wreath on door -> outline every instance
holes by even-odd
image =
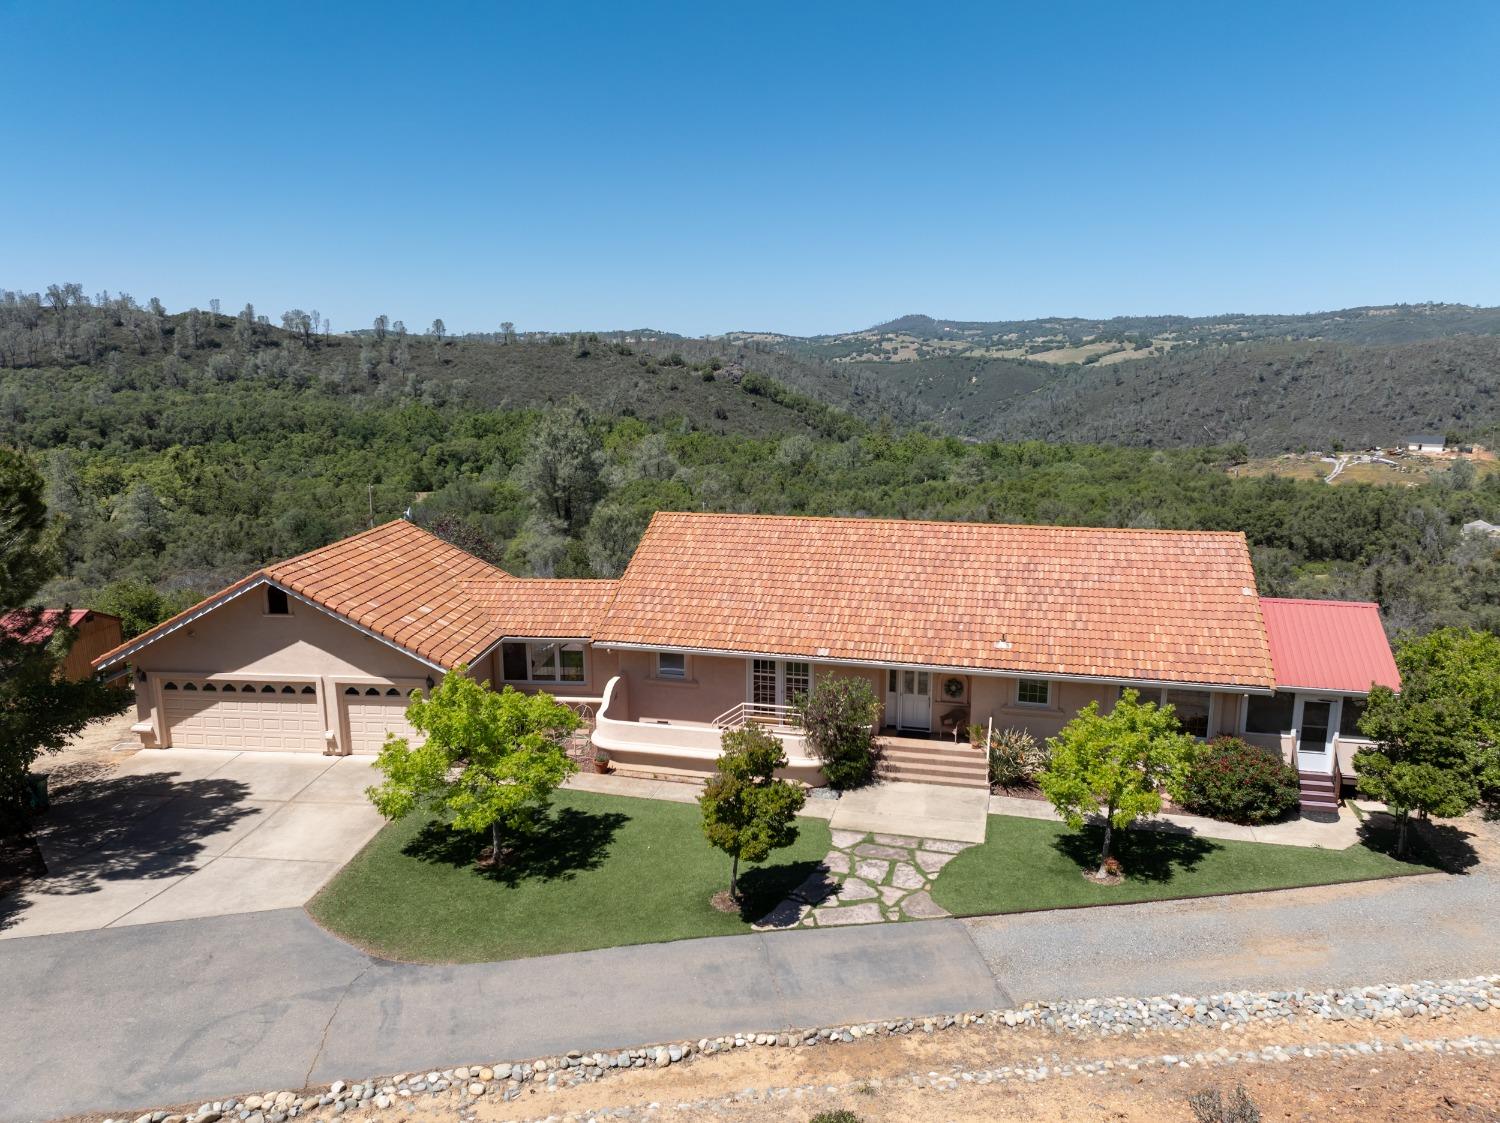
[[[945,696],[952,700],[956,700],[962,698],[964,694],[964,683],[962,679],[957,677],[950,677],[945,680],[943,688]]]

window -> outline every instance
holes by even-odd
[[[1186,733],[1205,739],[1208,735],[1211,699],[1211,694],[1204,691],[1182,690],[1166,690],[1163,702],[1174,707],[1176,717]]]
[[[686,655],[679,652],[658,652],[656,658],[656,677],[661,678],[683,680],[687,678],[686,667]]]
[[[749,702],[759,706],[784,706],[793,704],[799,695],[810,693],[812,682],[811,664],[803,661],[785,661],[769,659],[752,659],[750,666],[750,685]]]
[[[1362,737],[1366,736],[1358,729],[1358,723],[1365,711],[1366,705],[1366,699],[1354,698],[1343,698],[1339,730],[1339,735],[1347,737]]]
[[[266,589],[266,614],[271,615],[290,615],[289,599],[287,593],[279,587],[268,585]]]
[[[1042,706],[1050,706],[1050,684],[1049,680],[1031,679],[1019,679],[1017,683],[1017,703],[1021,705]]]
[[[506,681],[581,682],[585,680],[585,663],[584,646],[581,642],[542,641],[526,642],[516,641],[502,644],[501,650],[502,676]]]
[[[502,673],[505,680],[522,681],[528,677],[528,661],[527,644],[518,642],[510,642],[502,644]]]
[[[1280,693],[1269,696],[1253,695],[1248,700],[1246,727],[1246,732],[1261,734],[1279,734],[1292,730],[1295,695],[1291,693]]]

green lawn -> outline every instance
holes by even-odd
[[[1116,853],[1125,868],[1125,880],[1118,886],[1097,886],[1080,875],[1097,864],[1101,838],[1096,828],[1074,833],[1060,823],[991,815],[984,844],[963,851],[944,868],[931,893],[936,902],[955,915],[970,916],[1098,904],[1113,904],[1355,881],[1433,871],[1434,865],[1418,860],[1398,861],[1380,850],[1387,840],[1377,837],[1343,851],[1199,838],[1142,830],[1116,832]]]
[[[698,806],[575,792],[558,792],[549,826],[501,872],[476,871],[473,860],[487,839],[453,833],[416,815],[388,825],[307,907],[314,918],[330,930],[382,957],[408,961],[463,962],[506,959],[638,943],[743,933],[811,872],[831,847],[826,822],[799,818],[799,840],[762,867],[742,867],[741,884],[750,900],[740,916],[718,912],[709,904],[712,894],[727,887],[730,860],[703,839]]]

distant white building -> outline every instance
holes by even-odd
[[[1474,520],[1462,525],[1462,533],[1466,536],[1474,536],[1485,535],[1492,538],[1500,537],[1500,527],[1485,520]]]
[[[1422,453],[1440,453],[1446,450],[1446,439],[1443,435],[1420,434],[1407,437],[1405,443],[1407,451]]]

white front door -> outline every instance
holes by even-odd
[[[1307,697],[1299,695],[1295,706],[1294,721],[1298,770],[1332,774],[1333,744],[1339,725],[1341,702],[1338,698]]]
[[[898,670],[897,727],[904,729],[929,731],[931,727],[931,677],[929,672],[909,669]]]

